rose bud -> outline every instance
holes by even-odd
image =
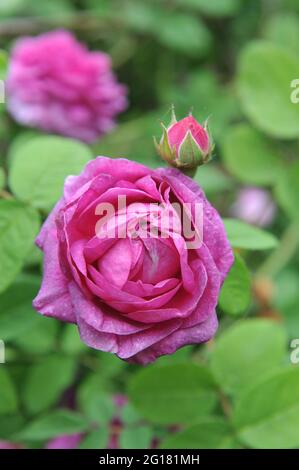
[[[174,111],[172,111],[172,118],[168,129],[162,123],[163,134],[159,144],[155,139],[156,149],[160,156],[171,166],[181,169],[195,169],[199,166],[210,161],[212,155],[213,143],[208,131],[207,120],[203,128],[191,114],[180,121],[176,120]]]

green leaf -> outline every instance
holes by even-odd
[[[120,449],[146,449],[150,448],[151,442],[154,436],[153,431],[150,427],[145,425],[141,426],[136,426],[132,428],[125,428],[121,433],[119,438],[120,444]]]
[[[73,13],[74,9],[70,1],[71,0],[51,0],[51,2],[43,3],[36,2],[35,0],[31,0],[28,6],[30,13],[34,16],[46,16],[48,17],[53,16],[56,18],[61,15],[68,15]]]
[[[298,219],[299,217],[299,193],[298,189],[299,185],[299,162],[296,162],[286,168],[284,172],[283,172],[275,190],[276,196],[279,204],[286,212],[291,218]]]
[[[299,368],[288,367],[268,377],[251,388],[245,391],[238,401],[235,408],[233,416],[233,421],[239,438],[248,446],[256,448],[269,448],[273,449],[284,448],[295,448],[299,446],[299,435],[298,431],[299,411]]]
[[[2,190],[5,186],[6,179],[4,170],[1,166],[0,169],[0,190]]]
[[[156,168],[164,164],[159,157],[155,154],[153,140],[154,135],[160,136],[161,132],[160,124],[162,113],[149,113],[142,117],[125,122],[121,124],[112,132],[104,137],[92,147],[94,155],[105,155],[112,158],[119,156],[133,160],[146,165],[152,168]]]
[[[299,5],[298,0],[282,0],[283,5],[288,9],[290,9],[294,10],[294,11],[299,13]]]
[[[81,411],[88,417],[90,421],[99,423],[102,425],[107,425],[113,417],[115,410],[115,406],[111,396],[103,390],[103,384],[101,378],[92,374],[80,385],[78,393],[78,404]]]
[[[126,364],[124,361],[120,361],[118,357],[112,354],[108,354],[104,352],[99,352],[97,356],[98,362],[98,372],[104,380],[104,381],[109,380],[117,376],[126,368]]]
[[[274,309],[278,311],[283,318],[284,323],[290,339],[299,338],[299,317],[298,313],[299,309],[299,294],[298,290],[299,280],[299,274],[294,265],[292,268],[288,267],[279,273],[279,274],[275,279],[273,302]]]
[[[143,2],[131,0],[124,3],[123,8],[121,15],[122,20],[136,32],[147,33],[154,33],[156,29],[156,25],[160,23],[160,19],[164,12],[162,7],[149,2]]]
[[[192,362],[192,356],[191,356],[193,348],[192,346],[184,346],[172,354],[170,355],[166,355],[162,356],[157,359],[157,363],[159,366],[164,365],[170,365],[176,363],[181,363]]]
[[[38,131],[34,129],[29,129],[31,130],[25,130],[18,133],[13,139],[8,150],[7,161],[10,170],[14,157],[14,156],[18,154],[18,150],[22,148],[24,144],[38,137],[42,136],[42,134]]]
[[[8,63],[8,57],[6,51],[5,51],[1,49],[0,52],[0,80],[4,80],[6,76],[7,69]],[[0,103],[1,105],[1,100]]]
[[[243,182],[256,185],[267,185],[275,182],[280,174],[282,167],[279,154],[277,152],[264,136],[246,124],[241,124],[231,128],[224,139],[223,146],[223,155],[225,166],[232,174]]]
[[[198,10],[204,14],[209,16],[218,17],[227,16],[231,16],[237,13],[240,8],[242,3],[241,0],[208,0],[210,1],[204,0],[175,0],[175,3],[185,8],[189,8],[191,9]]]
[[[212,38],[211,33],[200,19],[190,15],[185,14],[171,13],[167,12],[160,23],[156,33],[160,42],[166,46],[188,55],[198,57],[198,55],[205,55],[211,46]]]
[[[13,383],[8,373],[4,368],[5,366],[1,365],[0,368],[0,414],[5,414],[14,413],[17,409],[17,397],[15,388]]]
[[[26,333],[38,322],[39,318],[38,316],[32,307],[32,300],[37,294],[40,284],[40,279],[39,277],[26,274],[27,275],[20,275],[17,279],[0,297],[0,338],[6,342]]]
[[[0,17],[5,16],[12,16],[20,11],[26,4],[26,0],[1,0],[0,7]]]
[[[65,325],[62,337],[61,344],[61,350],[67,354],[71,354],[74,355],[79,354],[86,350],[86,346],[81,340],[79,334],[77,325],[70,324],[66,324],[68,325]]]
[[[226,313],[232,315],[239,315],[245,312],[249,305],[251,296],[251,281],[250,274],[245,262],[239,255],[235,255],[235,262],[225,281],[220,293],[219,304],[222,310]]]
[[[33,244],[35,236],[37,235],[39,227],[39,217],[37,212],[33,209],[13,200],[0,200],[0,292],[4,291],[12,282],[20,271],[27,256]]]
[[[236,219],[230,219],[226,218],[228,219],[223,219],[228,238],[231,244],[235,248],[240,248],[250,250],[264,250],[271,249],[276,247],[278,242],[274,235],[259,228],[250,225],[246,223]]]
[[[24,390],[23,399],[27,410],[31,413],[39,413],[57,402],[64,390],[71,384],[75,374],[76,366],[75,359],[56,354],[45,358],[40,362],[32,367],[29,371],[27,377]]]
[[[134,31],[151,34],[161,43],[167,47],[183,53],[186,55],[196,57],[206,54],[211,45],[212,35],[204,23],[200,19],[189,14],[176,11],[170,11],[161,5],[131,0],[125,3],[121,13],[121,20],[126,22]],[[176,34],[179,30],[180,34]]]
[[[292,103],[291,98],[291,82],[295,79],[299,77],[299,59],[288,51],[266,42],[260,41],[250,43],[244,50],[240,57],[238,71],[238,87],[242,105],[244,111],[253,124],[268,134],[275,137],[285,139],[292,139],[299,136],[299,107]]]
[[[286,334],[284,329],[279,325],[270,321],[262,319],[251,319],[249,320],[243,320],[235,324],[224,332],[214,343],[214,348],[211,353],[211,369],[218,383],[226,393],[234,395],[238,394],[253,382],[261,377],[269,371],[279,367],[283,364],[286,356]]]
[[[132,405],[131,403],[127,403],[126,405],[122,407],[119,414],[120,416],[121,421],[126,425],[136,424],[142,420],[140,416]]]
[[[222,172],[220,168],[211,162],[207,165],[203,165],[198,168],[196,173],[194,177],[195,181],[201,186],[205,193],[209,195],[231,189],[233,188],[234,184],[233,180],[223,172]]]
[[[14,342],[21,350],[31,354],[45,354],[53,352],[55,348],[57,333],[60,326],[56,319],[47,318],[40,315],[35,312],[31,313],[37,318],[34,320],[34,324],[29,331],[26,332],[26,334],[21,334],[14,338]]]
[[[88,161],[92,158],[92,154],[87,146],[77,141],[60,137],[50,136],[40,136],[24,142],[22,146],[18,145],[12,158],[9,182],[11,189],[18,198],[22,200],[30,203],[35,207],[40,209],[49,210],[55,204],[62,194],[64,181],[67,176],[80,173]]]
[[[154,423],[161,424],[187,423],[198,419],[198,417],[209,413],[216,403],[216,395],[212,378],[210,374],[206,368],[188,363],[163,366],[152,366],[137,373],[129,382],[128,393],[130,398],[140,415]]]
[[[10,440],[10,437],[24,427],[25,421],[25,420],[19,413],[17,414],[0,415],[0,439],[3,440]]]
[[[80,443],[78,448],[81,449],[106,449],[108,444],[109,436],[109,431],[108,427],[102,427],[102,428],[91,431]]]
[[[233,441],[232,432],[228,424],[224,419],[216,417],[209,416],[203,418],[193,425],[166,438],[160,446],[160,448],[169,449],[212,449],[235,448]]]
[[[16,434],[15,439],[20,440],[26,440],[39,441],[49,439],[57,436],[58,435],[67,434],[67,435],[86,431],[89,427],[89,424],[84,417],[77,413],[69,410],[60,409],[52,411],[50,414],[37,418],[26,426],[20,433]]]
[[[299,45],[298,41],[299,33],[299,20],[297,15],[292,13],[286,12],[281,12],[270,17],[266,24],[264,25],[263,30],[263,34],[264,38],[278,45],[278,46],[282,46],[289,50],[293,50],[297,55],[299,52]]]

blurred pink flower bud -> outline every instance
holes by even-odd
[[[231,208],[231,215],[248,223],[262,227],[266,226],[271,224],[275,216],[277,208],[269,192],[263,189],[252,187],[242,188],[238,193],[236,201]]]
[[[72,434],[70,435],[61,435],[54,438],[47,443],[46,448],[47,449],[76,449],[82,439],[82,434]]]

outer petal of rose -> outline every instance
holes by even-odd
[[[132,357],[129,362],[141,364],[145,365],[155,361],[159,356],[167,354],[173,354],[178,349],[183,346],[193,344],[197,344],[206,342],[214,336],[218,326],[218,321],[215,311],[206,321],[191,328],[181,328],[177,330],[164,339],[145,350]]]
[[[222,284],[225,279],[232,266],[234,261],[234,257],[233,252],[227,238],[222,220],[216,210],[211,207],[212,220],[204,225],[204,243],[209,249],[212,255],[221,275]]]
[[[148,330],[131,335],[118,337],[118,347],[117,356],[121,358],[126,360],[153,345],[154,345],[170,335],[178,329],[179,329],[181,325],[181,320],[175,319],[152,327]]]
[[[43,224],[39,233],[35,241],[36,245],[41,249],[43,249],[44,244],[47,237],[48,232],[53,229],[56,228],[56,218],[61,208],[63,207],[64,203],[63,199],[60,199],[51,212]]]
[[[80,213],[85,210],[88,205],[92,203],[93,200],[108,189],[114,185],[114,179],[112,175],[104,174],[99,174],[93,178],[85,185],[84,192],[78,199],[75,214]],[[77,193],[77,195],[81,193]]]
[[[77,322],[79,331],[81,339],[86,345],[92,348],[106,352],[117,353],[118,349],[118,338],[117,334],[103,333],[98,331],[89,325],[82,319],[78,317]]]
[[[120,335],[128,335],[149,329],[150,325],[141,324],[130,320],[114,312],[106,306],[97,305],[92,301],[86,298],[78,286],[74,282],[70,282],[69,288],[78,325],[82,321],[86,322],[84,323],[98,332]],[[82,328],[84,330],[85,326],[84,324]]]
[[[67,322],[75,322],[77,318],[75,318],[68,288],[68,282],[61,270],[58,255],[58,245],[56,229],[52,229],[48,234],[44,242],[44,272],[42,284],[39,292],[33,302],[33,306],[37,311],[46,316],[54,317]]]
[[[68,202],[74,198],[76,198],[83,194],[87,189],[92,179],[99,175],[104,173],[113,176],[115,181],[121,180],[125,179],[129,181],[135,181],[140,178],[149,174],[149,168],[135,162],[124,159],[117,159],[117,162],[113,159],[105,157],[97,157],[96,159],[89,162],[85,167],[82,173],[77,176],[69,176],[66,180],[64,190],[65,197]]]
[[[200,252],[202,262],[205,267],[207,274],[207,283],[204,291],[201,297],[197,306],[189,317],[185,319],[184,323],[184,327],[191,327],[205,320],[210,316],[217,306],[219,293],[221,285],[221,276],[209,251],[205,245],[202,245]],[[198,261],[195,261],[194,263],[195,267]]]
[[[176,193],[180,200],[193,204],[197,202],[203,203],[204,217],[203,224],[204,242],[209,249],[220,272],[222,277],[222,281],[224,280],[232,265],[234,259],[232,251],[226,235],[223,223],[218,213],[207,200],[201,188],[193,180],[177,170],[168,168],[170,169],[158,169],[159,174],[167,180],[175,193]]]
[[[107,316],[102,316],[103,321],[102,325],[98,320],[98,316],[101,311],[93,303],[86,300],[82,295],[78,289],[76,298],[72,289],[72,297],[76,311],[77,321],[81,338],[88,346],[104,351],[115,353],[122,359],[127,359],[132,356],[154,344],[167,336],[181,326],[181,320],[174,320],[165,322],[161,325],[154,326],[148,325],[149,326],[142,325],[136,333],[126,334],[126,330],[130,329],[130,324],[125,320],[122,324],[118,319]],[[112,329],[113,333],[103,332],[108,329]],[[88,319],[90,323],[86,322],[83,316]],[[138,324],[134,327],[138,330]]]
[[[181,323],[180,321],[174,321],[166,322],[162,326],[152,327],[145,331],[129,335],[122,335],[103,333],[98,331],[90,326],[81,319],[78,323],[81,339],[89,346],[102,351],[114,353],[122,359],[126,360],[131,357],[165,338],[180,327]]]

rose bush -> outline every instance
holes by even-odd
[[[37,239],[37,244],[44,252],[44,275],[41,288],[34,302],[34,308],[44,315],[77,324],[81,338],[90,347],[113,353],[125,360],[145,364],[153,361],[159,356],[172,353],[183,345],[205,342],[213,336],[217,328],[217,317],[215,311],[221,286],[233,262],[233,255],[218,213],[209,203],[200,187],[192,180],[175,169],[162,169],[152,170],[140,164],[123,159],[113,159],[99,157],[89,163],[79,176],[71,176],[66,179],[63,196],[46,221]],[[123,224],[123,214],[117,214],[119,196],[126,196],[127,223],[137,226],[146,220],[151,203],[164,203],[164,208],[170,209],[175,201],[182,208],[187,202],[190,206],[188,218],[196,225],[195,215],[196,203],[203,207],[203,240],[199,247],[188,249],[185,234],[168,231],[168,238],[159,232],[154,236],[140,236],[141,232],[124,238],[110,237],[108,233],[97,233],[96,228],[100,219],[97,208],[100,203],[108,203],[116,209],[116,223]],[[140,215],[139,206],[142,202],[145,212]]]
[[[117,82],[111,70],[111,61],[108,55],[102,52],[91,52],[78,42],[70,32],[64,31],[54,31],[35,37],[21,38],[17,42],[12,51],[7,77],[8,109],[17,122],[27,126],[38,128],[42,130],[80,139],[87,142],[92,142],[113,128],[115,116],[126,108],[126,88]]]

